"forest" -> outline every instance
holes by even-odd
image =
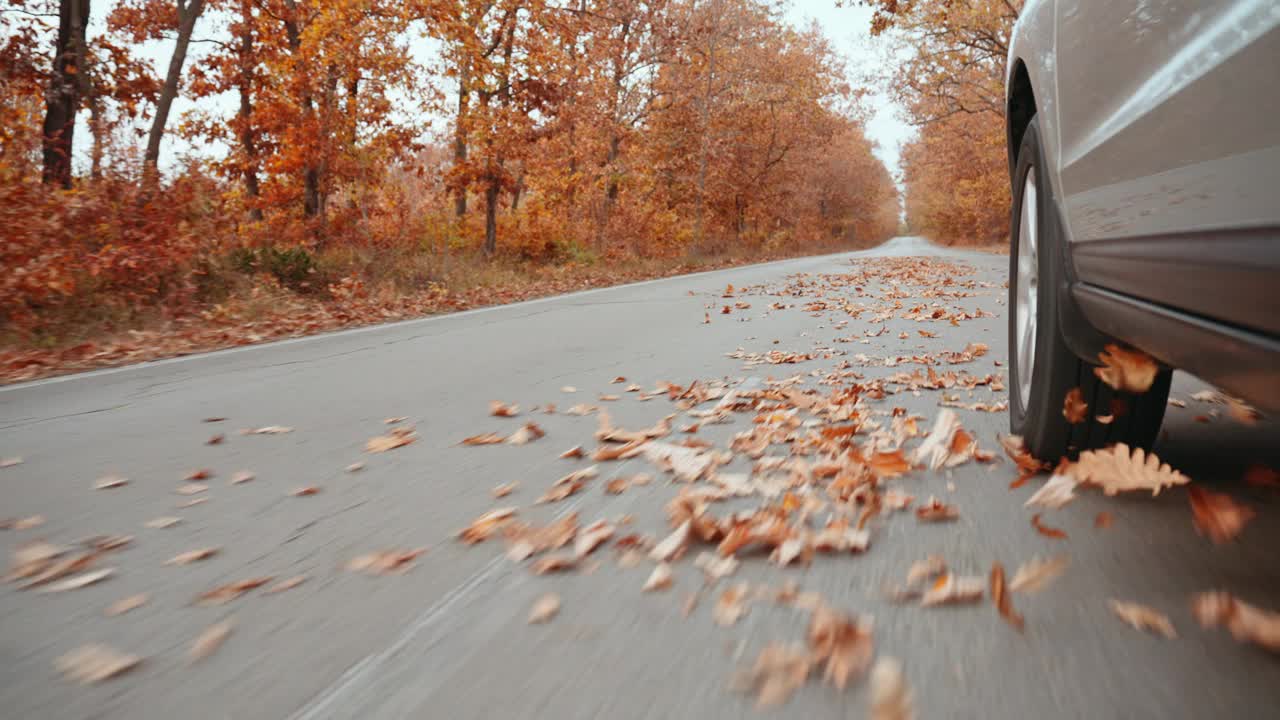
[[[9,0],[0,9],[0,229],[0,363],[9,369],[107,361],[179,352],[474,306],[718,265],[874,245],[899,231],[899,192],[864,131],[866,88],[852,84],[845,59],[817,26],[794,27],[775,3],[752,0]],[[872,31],[905,58],[883,78],[921,132],[903,151],[907,224],[944,242],[988,242],[1003,236],[1007,211],[996,46],[978,63],[969,58],[977,34],[1003,38],[1013,18],[992,3],[910,3],[876,0]],[[956,66],[976,76],[948,97]]]

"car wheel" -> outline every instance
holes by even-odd
[[[1049,463],[1085,450],[1120,442],[1148,449],[1155,440],[1164,415],[1172,372],[1161,371],[1148,391],[1139,395],[1115,391],[1095,377],[1092,365],[1079,359],[1066,345],[1060,323],[1059,305],[1069,291],[1064,265],[1063,237],[1052,190],[1042,170],[1046,165],[1034,116],[1023,136],[1014,175],[1011,232],[1009,292],[1010,413],[1012,433],[1022,436],[1027,449],[1036,457]],[[1067,395],[1077,387],[1087,408],[1081,422],[1069,423],[1064,410]]]

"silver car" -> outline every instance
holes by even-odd
[[[1036,456],[1046,460],[1117,442],[1149,448],[1164,416],[1172,368],[1183,369],[1270,412],[1280,410],[1280,2],[1241,0],[1028,0],[1012,32],[1006,80],[1008,150],[1013,192],[1010,271],[1011,424]],[[1107,344],[1139,349],[1157,360],[1161,369],[1147,393],[1118,393],[1095,377],[1093,367]],[[1088,408],[1084,422],[1067,422],[1063,399],[1076,387]]]

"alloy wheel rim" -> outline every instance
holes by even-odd
[[[1034,167],[1028,170],[1024,184],[1020,210],[1018,238],[1015,318],[1016,338],[1016,356],[1018,364],[1018,391],[1024,410],[1028,405],[1034,369],[1038,294],[1038,266],[1037,257],[1038,235],[1037,210],[1037,192]]]

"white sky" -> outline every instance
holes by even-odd
[[[867,86],[865,76],[877,70],[886,60],[886,50],[872,38],[869,32],[871,9],[860,6],[837,8],[834,0],[792,0],[785,8],[785,15],[794,25],[804,27],[815,20],[831,42],[833,49],[849,60],[849,83],[854,88]],[[886,165],[895,179],[899,176],[900,145],[915,132],[898,115],[896,105],[881,92],[868,97],[867,106],[871,112],[866,125],[867,135],[877,146],[876,154]],[[184,113],[195,106],[188,99],[181,97],[175,99],[162,149],[161,166],[168,165],[177,154],[201,151],[172,132],[182,120]],[[172,47],[171,42],[152,42],[141,48],[141,54],[150,59],[159,77],[164,74]],[[216,37],[225,31],[223,20],[210,12],[202,17],[196,31],[196,37]],[[89,36],[105,31],[105,17],[116,3],[110,2],[95,3]],[[87,164],[88,132],[82,116],[76,139],[78,161]],[[414,39],[412,52],[423,61],[435,52],[430,40]],[[219,109],[228,117],[234,111],[236,99],[229,94],[214,101],[213,107]],[[207,46],[192,44],[187,63],[206,52]],[[203,151],[217,153],[220,149],[205,147]],[[210,110],[209,100],[201,105]]]

